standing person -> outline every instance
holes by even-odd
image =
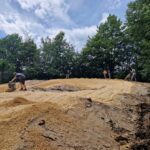
[[[106,79],[107,77],[107,70],[105,68],[103,71],[104,78]]]
[[[128,72],[129,72],[124,79],[130,81],[131,79],[132,74],[131,70],[133,69],[129,68]]]
[[[136,73],[135,69],[132,69],[131,72],[131,81],[136,81]]]
[[[15,71],[13,79],[12,78],[11,82],[18,81],[20,84],[20,90],[22,90],[26,91],[27,89],[25,83],[26,78],[24,74],[22,73],[16,73]]]
[[[107,73],[108,71],[108,76],[110,80],[111,78],[111,73],[109,69],[108,69]]]
[[[71,71],[69,70],[67,70],[66,77],[66,79],[70,79],[69,78],[71,74]]]

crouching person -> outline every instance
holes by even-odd
[[[26,91],[27,89],[25,84],[26,76],[22,73],[16,73],[15,71],[13,79],[12,78],[11,82],[18,81],[20,84],[20,90]]]

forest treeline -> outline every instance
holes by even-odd
[[[93,78],[97,77],[101,78],[103,70],[109,68],[112,74],[113,78],[124,78],[132,67],[136,70],[137,76],[138,81],[143,81],[150,82],[150,0],[136,0],[128,4],[128,8],[126,12],[126,20],[124,23],[118,18],[114,15],[109,15],[106,22],[101,24],[97,28],[97,33],[92,37],[90,37],[81,52],[77,52],[73,46],[65,40],[65,33],[63,32],[58,33],[53,39],[49,38],[49,37],[41,39],[41,46],[37,48],[37,46],[33,39],[29,37],[24,40],[17,34],[12,34],[0,39],[0,83],[9,81],[12,76],[13,72],[24,72],[28,79],[44,79],[61,78],[65,78],[67,73],[72,77],[86,77]]]

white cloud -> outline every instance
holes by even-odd
[[[88,38],[89,37],[93,36],[96,32],[97,27],[94,25],[93,26],[81,28],[78,28],[70,30],[65,30],[67,40],[75,45],[75,47],[78,51],[81,50],[84,45],[85,45]]]
[[[0,29],[4,31],[7,34],[18,33],[20,35],[24,37],[27,33],[31,33],[29,34],[32,35],[34,38],[35,36],[37,31],[41,31],[44,30],[43,26],[35,22],[25,21],[22,19],[17,15],[11,15],[7,16],[0,14]],[[41,33],[39,32],[38,32],[39,34]]]
[[[28,34],[35,39],[36,42],[39,46],[40,44],[40,39],[43,37],[50,36],[48,37],[52,38],[56,35],[61,31],[64,31],[66,36],[67,41],[74,45],[75,47],[78,51],[82,49],[82,48],[85,44],[87,39],[88,39],[88,36],[93,36],[96,32],[96,26],[85,27],[81,28],[66,29],[64,28],[47,28],[45,29],[42,25],[35,22],[26,21],[22,19],[18,16],[16,15],[8,16],[0,15],[0,28],[7,34],[17,33],[23,37],[24,39],[27,33]],[[9,20],[14,20],[10,22]]]
[[[65,32],[65,36],[67,41],[74,45],[76,50],[79,51],[81,50],[84,45],[85,45],[88,38],[89,37],[93,36],[96,32],[97,27],[94,24],[93,26],[80,28],[67,29],[59,28],[52,28],[47,30],[46,32],[49,33],[49,37],[52,38],[54,37],[61,31]]]
[[[85,45],[88,38],[88,36],[92,36],[96,33],[96,29],[97,29],[96,25],[86,26],[87,25],[83,26],[80,23],[76,25],[75,21],[70,16],[69,12],[71,9],[76,10],[84,4],[86,4],[86,0],[79,0],[75,1],[65,0],[6,0],[4,1],[0,0],[0,30],[4,31],[7,34],[17,33],[24,37],[25,37],[26,33],[33,37],[39,46],[41,37],[45,37],[48,36],[52,38],[53,37],[61,31],[65,31],[67,41],[73,44],[78,51]],[[121,4],[121,0],[106,0],[103,4],[107,3],[108,7],[112,6],[112,8],[119,7]],[[108,14],[106,9],[106,12],[102,13],[102,18],[99,23],[103,23],[107,20]],[[18,3],[20,7],[19,8],[16,4],[15,6],[16,2]],[[15,1],[15,4],[12,3]],[[78,16],[74,16],[74,18],[76,17]],[[97,13],[99,12],[94,12]],[[86,18],[89,19],[91,18]]]
[[[102,15],[102,19],[101,19],[99,24],[104,23],[106,22],[109,15],[109,13],[103,13]]]
[[[48,37],[52,38],[61,31],[64,31],[66,36],[67,41],[74,45],[77,50],[80,51],[83,46],[88,38],[88,36],[91,36],[96,33],[96,26],[82,27],[78,27],[69,29],[64,26],[64,27],[47,26],[42,22],[40,22],[34,15],[32,18],[32,13],[35,13],[39,18],[48,19],[49,19],[50,16],[52,19],[59,18],[63,18],[63,20],[67,25],[72,23],[67,11],[69,6],[65,3],[63,2],[66,0],[50,0],[52,1],[46,0],[41,0],[43,1],[37,0],[32,0],[34,1],[28,0],[17,0],[20,5],[22,9],[24,9],[27,14],[22,14],[10,5],[10,1],[8,0],[7,0],[7,4],[5,1],[5,6],[7,6],[4,11],[0,11],[0,30],[4,31],[7,34],[17,33],[23,37],[24,39],[27,33],[28,34],[34,38],[34,39],[39,46],[40,44],[40,39],[43,37],[50,36]],[[51,10],[50,12],[47,10]],[[49,15],[48,17],[46,16]]]
[[[43,19],[48,16],[50,17],[54,17],[55,19],[59,19],[67,23],[71,23],[72,21],[68,14],[69,5],[66,2],[65,4],[65,0],[31,0],[33,1],[29,0],[17,0],[20,5],[22,9],[24,9],[28,11],[34,11],[35,15],[40,18]]]

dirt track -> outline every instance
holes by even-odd
[[[4,92],[8,85],[0,85],[0,150],[119,150],[123,150],[145,148],[145,150],[149,149],[150,141],[150,135],[149,131],[150,121],[150,84],[130,82],[119,80],[82,79],[68,79],[64,80],[34,81],[27,81],[28,91],[23,92],[17,91],[10,93]]]

